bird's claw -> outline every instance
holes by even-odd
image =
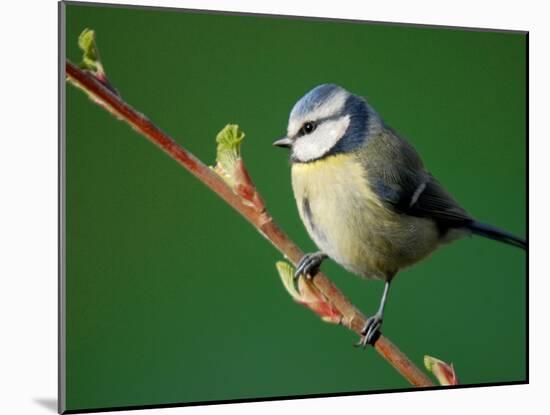
[[[369,317],[366,322],[364,327],[361,332],[362,336],[360,340],[355,346],[358,347],[366,347],[368,344],[373,345],[381,334],[380,330],[382,323],[382,316],[378,313],[373,316]]]
[[[297,279],[300,275],[304,275],[307,279],[312,279],[314,275],[318,272],[321,264],[327,257],[324,253],[320,252],[310,253],[304,255],[300,260],[297,266],[294,274],[294,278]]]

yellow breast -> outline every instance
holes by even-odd
[[[295,163],[292,167],[292,184],[299,212],[309,234],[320,249],[351,272],[367,277],[386,278],[404,266],[409,265],[424,257],[437,246],[437,231],[432,223],[424,219],[398,214],[387,208],[371,189],[364,169],[353,156],[343,154],[308,163]]]

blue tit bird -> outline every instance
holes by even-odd
[[[304,275],[311,278],[317,273],[323,260],[329,257],[349,271],[362,277],[385,280],[384,289],[378,311],[368,319],[362,333],[361,345],[374,344],[379,335],[390,284],[399,270],[417,263],[442,245],[468,235],[475,234],[526,249],[526,241],[510,233],[473,219],[426,169],[419,155],[409,143],[383,122],[381,118],[365,99],[333,84],[323,84],[312,89],[295,104],[290,114],[286,136],[272,144],[290,149],[292,186],[300,217],[308,233],[321,251],[307,254],[298,263],[295,276]]]

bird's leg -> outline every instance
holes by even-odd
[[[368,344],[374,345],[374,343],[378,338],[380,334],[380,328],[382,324],[384,308],[386,303],[390,285],[390,280],[387,280],[385,283],[384,289],[378,311],[372,316],[368,318],[362,331],[362,336],[363,336],[357,346],[361,346],[366,347],[367,343]]]
[[[314,275],[318,272],[321,264],[327,257],[327,255],[321,252],[317,252],[313,253],[307,253],[300,259],[293,277],[297,279],[302,273],[307,279],[312,279]]]

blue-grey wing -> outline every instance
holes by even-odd
[[[472,221],[471,217],[455,200],[432,175],[424,169],[422,161],[412,146],[405,140],[400,137],[391,130],[382,135],[367,148],[363,158],[367,172],[369,184],[378,197],[384,201],[389,208],[401,214],[429,218],[435,221],[441,229],[461,227]]]
[[[409,185],[410,179],[397,178],[397,181],[390,183],[380,181],[376,181],[372,187],[375,192],[386,204],[390,208],[399,213],[419,217],[431,218],[442,228],[450,228],[461,227],[472,221],[471,217],[440,184],[433,176],[426,174],[425,180],[413,186]]]

